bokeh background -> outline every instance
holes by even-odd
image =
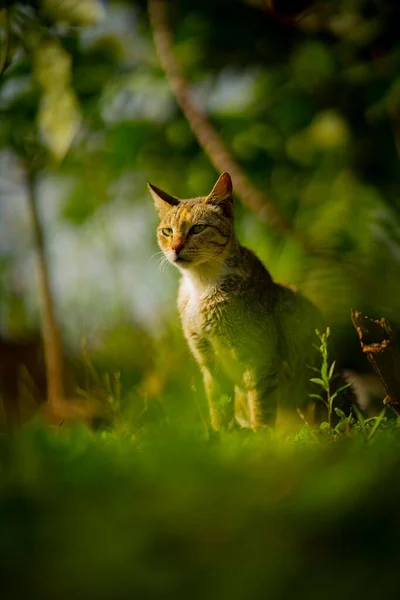
[[[390,0],[175,0],[171,1],[0,0],[0,398],[0,594],[4,599],[210,598],[390,598],[398,596],[399,533],[399,425],[390,410],[368,420],[341,416],[338,426],[307,427],[293,434],[277,431],[223,433],[218,445],[207,438],[207,415],[200,376],[181,334],[176,305],[177,271],[160,268],[155,231],[157,220],[146,185],[147,180],[180,198],[208,194],[224,165],[201,146],[175,96],[154,45],[148,6],[164,8],[163,36],[187,85],[179,91],[190,95],[232,156],[234,186],[247,175],[246,192],[235,195],[237,232],[240,240],[258,253],[276,279],[296,285],[323,311],[341,365],[362,372],[368,368],[349,317],[351,308],[388,319],[395,329],[400,321],[400,169],[400,64],[399,7]],[[34,419],[48,395],[41,340],[43,332],[57,358],[59,337],[70,418],[89,415],[92,406],[103,407],[89,429],[81,423],[70,428],[65,410],[57,421]],[[19,426],[4,436],[8,422],[3,410],[6,398],[17,400],[22,414],[10,413]],[[48,268],[48,307],[43,311],[43,265]]]

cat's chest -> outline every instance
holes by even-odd
[[[202,299],[194,294],[189,292],[190,293],[183,291],[183,299],[181,305],[182,308],[181,313],[181,317],[185,325],[186,324],[196,331],[198,331],[202,329],[204,325],[203,321],[204,321],[202,314]]]
[[[191,332],[206,336],[209,336],[216,332],[223,316],[223,311],[222,307],[224,299],[223,295],[217,287],[209,287],[204,289],[200,289],[189,280],[184,279],[181,284],[178,300],[178,305],[182,321],[184,328]]]

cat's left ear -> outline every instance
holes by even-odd
[[[180,200],[173,196],[172,196],[148,182],[147,185],[152,196],[154,201],[155,206],[160,218],[173,206],[177,206]]]
[[[205,203],[215,205],[221,207],[226,217],[233,218],[233,210],[232,181],[229,173],[225,172],[218,179],[211,192],[204,200]]]

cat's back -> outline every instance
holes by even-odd
[[[257,348],[262,352],[269,340],[272,344],[277,343],[277,352],[291,363],[314,362],[309,358],[314,352],[316,338],[315,329],[324,330],[324,320],[319,310],[309,299],[293,288],[274,281],[269,272],[258,257],[251,250],[240,246],[240,259],[236,267],[222,285],[225,299],[223,305],[226,322],[234,334],[249,342],[255,352]]]
[[[292,286],[287,285],[276,282],[258,257],[248,248],[241,247],[241,265],[244,276],[238,288],[238,293],[246,303],[249,309],[254,305],[261,305],[263,310],[273,314],[279,322],[286,317],[297,323],[303,320],[315,327],[322,326],[323,320],[320,312],[310,299],[304,296]]]
[[[244,327],[252,340],[252,348],[257,349],[262,353],[270,345],[276,344],[275,351],[283,363],[290,365],[289,371],[304,373],[306,380],[310,375],[310,371],[304,367],[315,364],[319,359],[315,346],[316,338],[316,329],[324,331],[325,327],[324,320],[320,311],[313,302],[292,287],[275,282],[266,268],[254,253],[246,248],[241,249],[243,271],[247,272],[248,277],[242,280],[242,287],[238,289],[238,299],[242,310]]]
[[[256,305],[266,299],[272,300],[275,296],[276,290],[276,285],[267,269],[253,251],[243,246],[239,246],[237,252],[227,264],[227,269],[224,277],[221,282],[221,291],[232,296],[240,299],[244,302],[249,302]]]

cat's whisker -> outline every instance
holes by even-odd
[[[163,251],[159,251],[155,253],[148,259],[150,261],[154,259],[154,258],[159,256],[164,257],[164,255]]]
[[[169,263],[168,259],[163,255],[160,260],[159,265],[160,272],[162,273],[166,270]]]
[[[162,265],[162,272],[164,272],[168,269],[171,264],[167,257],[164,257],[164,259]]]

